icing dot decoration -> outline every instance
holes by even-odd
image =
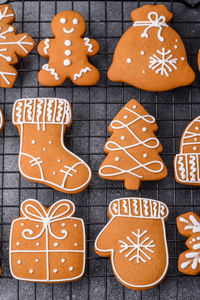
[[[76,18],[73,19],[73,24],[76,25],[79,23],[78,19]]]
[[[195,126],[195,130],[197,130],[198,132],[199,128],[198,126],[197,126]]]
[[[129,117],[126,115],[125,114],[123,118],[126,119]]]
[[[21,223],[21,226],[24,226],[24,223]]]
[[[16,242],[16,245],[19,246],[21,244],[18,242]]]
[[[119,161],[121,159],[117,156],[115,159],[115,161]]]
[[[56,242],[54,243],[54,247],[56,247],[60,244],[57,242]]]
[[[54,175],[57,173],[54,171],[53,174]]]
[[[71,60],[69,59],[65,59],[64,62],[65,67],[66,66],[70,66],[71,64]]]
[[[37,142],[34,140],[32,140],[31,143],[34,144]]]
[[[196,145],[195,147],[194,145],[193,150],[195,150],[196,152],[197,148]]]
[[[44,151],[48,150],[44,147],[43,150]]]
[[[120,140],[121,138],[121,140],[125,140],[125,136],[121,136]]]
[[[144,153],[143,156],[145,158],[148,156],[147,153]]]
[[[64,257],[62,260],[61,258],[61,262],[64,263],[66,261]]]
[[[23,261],[19,260],[18,259],[17,264],[21,264],[21,262]]]
[[[61,18],[60,21],[61,24],[65,24],[66,23],[66,19],[65,18]]]
[[[65,46],[71,46],[71,41],[69,40],[65,40]]]
[[[39,258],[38,260],[36,257],[35,262],[39,262]]]
[[[132,63],[132,59],[131,58],[127,58],[127,60],[126,60],[128,64],[131,64]]]
[[[29,272],[31,274],[35,271],[32,269],[30,269]]]
[[[69,271],[73,271],[73,267],[71,265],[69,268]]]
[[[74,227],[77,227],[77,224],[74,224]]]
[[[59,159],[56,161],[60,163],[61,161],[61,159]]]
[[[36,242],[36,246],[39,246],[39,242]]]
[[[144,69],[142,72],[144,75],[146,73]]]
[[[185,59],[185,57],[181,57],[181,60],[184,61]]]
[[[144,132],[148,131],[147,130],[147,127],[143,127],[142,130]]]
[[[179,47],[176,45],[173,47],[176,49]]]
[[[39,225],[37,223],[36,228],[39,228]]]
[[[49,141],[49,144],[52,144],[52,141]]]
[[[66,224],[64,223],[62,223],[63,228]]]
[[[140,54],[143,55],[144,55],[144,51],[141,51]]]
[[[132,106],[134,110],[135,109],[137,108],[137,105],[134,105]]]
[[[74,246],[77,246],[79,244],[75,243],[74,242]]]
[[[194,137],[194,141],[197,141],[199,139],[195,138]]]
[[[55,269],[54,268],[53,273],[57,273],[58,271],[59,270]]]
[[[70,56],[71,54],[71,50],[67,49],[66,51],[65,49],[65,54],[66,56]]]

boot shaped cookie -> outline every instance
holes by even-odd
[[[105,179],[116,180],[123,180],[126,189],[134,190],[135,189],[139,189],[141,181],[161,180],[167,176],[167,169],[159,154],[162,150],[162,146],[154,133],[158,128],[154,117],[148,114],[148,112],[135,100],[131,100],[123,107],[113,120],[109,126],[109,130],[112,135],[105,145],[104,150],[108,155],[99,168],[99,176]]]
[[[64,199],[56,202],[47,209],[37,201],[33,199],[29,199],[22,202],[20,217],[13,220],[11,226],[10,232],[9,253],[10,270],[13,277],[19,280],[35,282],[60,282],[73,281],[82,277],[85,269],[85,232],[84,223],[82,219],[74,217],[75,208],[72,202]]]
[[[158,284],[164,279],[168,268],[168,252],[165,229],[165,221],[168,215],[168,208],[164,203],[150,199],[138,198],[126,198],[114,200],[109,205],[108,213],[110,220],[103,230],[99,234],[95,242],[95,250],[98,255],[107,257],[110,256],[113,271],[117,279],[124,285],[129,288],[136,290],[143,290],[148,289]]]
[[[180,272],[190,275],[197,275],[200,271],[200,217],[196,214],[192,212],[189,212],[182,215],[177,218],[177,223],[178,231],[179,231],[181,235],[189,237],[187,241],[186,242],[186,246],[190,249],[182,253],[179,257],[178,264],[178,268]]]
[[[44,57],[49,58],[49,62],[43,66],[38,75],[38,81],[45,86],[59,86],[68,78],[76,84],[81,86],[90,85],[94,85],[100,78],[99,72],[88,60],[87,56],[94,56],[99,50],[99,45],[97,41],[86,37],[82,39],[82,35],[85,33],[86,27],[83,17],[79,13],[72,11],[62,11],[54,17],[51,24],[52,32],[55,38],[48,39],[47,38],[39,43],[38,48],[39,54]]]
[[[187,85],[194,81],[195,75],[193,71],[190,67],[187,61],[186,51],[183,43],[179,35],[167,24],[172,18],[172,13],[168,11],[164,5],[147,5],[136,9],[130,14],[133,21],[133,26],[126,31],[120,40],[115,50],[112,64],[108,72],[108,78],[112,81],[124,82],[137,87],[138,88],[150,91],[164,91]]]
[[[11,88],[14,84],[17,78],[17,72],[13,65],[18,62],[18,57],[25,57],[31,52],[35,45],[35,41],[27,33],[17,34],[17,29],[11,25],[15,19],[14,11],[10,5],[0,5],[0,87],[7,88]]]
[[[180,153],[175,156],[174,163],[175,178],[177,182],[182,183],[188,185],[200,185],[200,116],[196,117],[185,129],[181,138],[180,147]]]
[[[20,173],[27,179],[31,181],[38,182],[51,186],[53,188],[66,193],[77,193],[85,189],[89,184],[91,180],[91,171],[88,165],[82,160],[74,154],[65,148],[63,140],[66,126],[70,126],[72,121],[71,110],[71,106],[68,100],[52,98],[34,98],[30,99],[20,99],[15,102],[13,110],[13,123],[18,129],[20,136],[20,142],[19,159],[18,161]]]

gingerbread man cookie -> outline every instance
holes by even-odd
[[[62,192],[69,193],[77,193],[82,191],[89,185],[92,176],[89,166],[81,159],[65,147],[63,140],[66,127],[70,126],[72,121],[71,105],[67,100],[54,98],[31,98],[29,99],[20,99],[15,102],[13,110],[13,115],[12,119],[13,123],[18,129],[20,136],[20,146],[18,163],[20,172],[25,178],[31,181],[43,183]]]
[[[177,228],[181,235],[188,237],[188,240],[186,241],[186,245],[189,249],[180,254],[178,262],[178,267],[179,271],[185,274],[192,275],[197,275],[200,271],[200,217],[196,214],[192,212],[189,212],[182,215],[177,218]]]
[[[52,32],[55,38],[47,38],[39,43],[38,48],[39,54],[44,57],[49,58],[49,62],[43,66],[38,75],[38,81],[45,86],[59,86],[68,78],[76,84],[81,86],[90,85],[94,85],[100,78],[99,72],[88,60],[88,56],[94,56],[99,50],[99,45],[97,41],[86,37],[82,39],[82,35],[85,33],[86,27],[84,19],[79,13],[72,11],[62,11],[54,17],[51,24]]]
[[[11,226],[10,232],[9,255],[10,270],[13,277],[19,280],[35,282],[65,282],[80,279],[83,275],[85,267],[85,258],[86,253],[85,246],[85,232],[84,223],[82,219],[74,217],[75,207],[71,201],[63,199],[56,202],[47,209],[36,200],[32,199],[28,199],[21,204],[20,217],[13,220]]]
[[[164,278],[167,272],[169,260],[165,228],[165,222],[168,216],[168,208],[164,203],[155,200],[142,198],[123,198],[114,200],[109,205],[108,213],[110,220],[108,223],[99,234],[95,242],[95,250],[98,255],[107,257],[110,256],[113,271],[116,277],[122,284],[131,289],[136,290],[143,290],[151,288],[160,283]]]
[[[1,64],[0,71],[0,87],[5,88],[12,88],[17,78],[17,72],[13,65],[18,62],[18,57],[24,57],[28,55],[32,50],[35,46],[35,42],[28,33],[17,34],[17,29],[11,25],[15,19],[14,11],[10,5],[0,5],[0,66]]]
[[[154,134],[158,128],[154,117],[148,114],[148,113],[143,107],[143,106],[133,99],[128,102],[120,111],[113,120],[109,126],[109,131],[112,135],[111,136],[105,145],[104,150],[108,156],[104,160],[99,169],[99,176],[105,179],[114,180],[123,180],[126,189],[134,190],[135,189],[139,189],[141,181],[160,180],[167,176],[167,169],[159,154],[162,150],[162,146]]]
[[[126,31],[120,40],[115,50],[112,64],[108,71],[108,77],[111,81],[124,82],[134,86],[138,88],[150,91],[167,91],[182,86],[188,85],[193,82],[195,78],[195,74],[188,64],[186,52],[184,45],[179,35],[167,24],[172,18],[172,13],[163,5],[144,5],[144,6],[136,9],[130,14],[133,21],[133,26]]]
[[[180,145],[180,153],[175,156],[174,163],[175,178],[177,182],[182,183],[188,185],[200,185],[200,170],[199,166],[200,156],[200,115],[192,121],[192,122],[188,124],[182,135]]]

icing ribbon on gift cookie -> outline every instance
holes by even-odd
[[[147,17],[148,17],[149,21],[135,21],[133,25],[133,26],[146,27],[144,31],[141,35],[141,37],[146,38],[148,38],[148,30],[154,27],[158,28],[158,32],[157,34],[158,38],[162,43],[164,40],[164,39],[161,35],[162,31],[162,27],[167,27],[169,26],[165,23],[166,19],[164,16],[159,16],[158,13],[154,12],[150,12]]]

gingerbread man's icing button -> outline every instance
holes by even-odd
[[[65,59],[64,62],[65,67],[66,66],[70,66],[71,64],[71,60],[69,59]]]
[[[66,39],[64,43],[66,44],[64,45],[68,47],[71,46],[72,43],[71,40],[67,39],[67,41]]]
[[[71,50],[67,49],[69,50],[65,50],[65,55],[67,56],[71,56],[72,53]]]

